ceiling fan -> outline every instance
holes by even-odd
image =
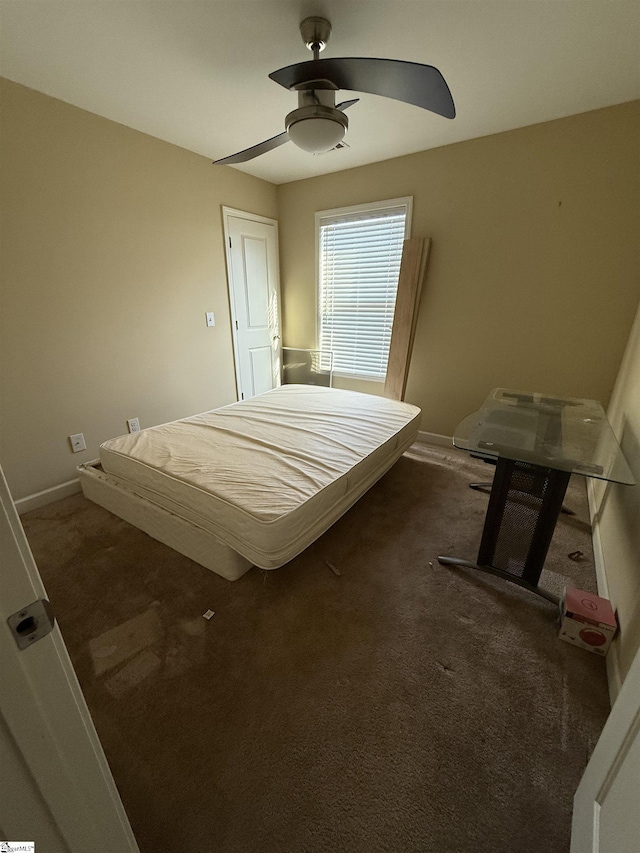
[[[358,98],[335,104],[335,92],[340,89],[381,95],[415,105],[451,119],[455,117],[455,106],[448,86],[439,70],[432,66],[400,60],[356,57],[319,59],[319,54],[327,44],[331,31],[331,23],[322,17],[308,17],[301,22],[300,30],[305,46],[314,53],[312,60],[284,67],[269,74],[270,78],[284,87],[298,92],[298,107],[285,117],[285,131],[265,141],[227,157],[214,161],[214,164],[232,164],[245,162],[274,149],[290,140],[301,149],[313,153],[330,151],[341,143],[348,127],[348,119],[344,111],[358,102]]]

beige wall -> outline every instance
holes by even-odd
[[[275,186],[232,169],[213,167],[207,159],[4,80],[1,84],[1,269],[2,281],[1,372],[2,439],[0,458],[15,500],[74,478],[77,463],[97,456],[99,442],[126,431],[126,419],[137,416],[147,426],[206,410],[236,399],[222,229],[221,204],[272,217],[277,215]],[[69,434],[84,432],[88,451],[73,455],[68,444]],[[204,311],[215,311],[216,327],[206,328]]]
[[[618,616],[620,633],[610,653],[617,659],[620,680],[624,680],[640,644],[640,312],[639,308],[617,379],[608,412],[608,416],[638,484],[632,487],[613,484],[595,483],[596,508],[594,528],[601,545],[611,600]]]
[[[490,389],[501,386],[598,399],[607,404],[640,295],[638,274],[640,219],[638,137],[640,133],[640,102],[635,102],[278,187],[285,344],[292,346],[315,346],[314,211],[413,194],[413,235],[433,237],[430,265],[420,312],[406,398],[423,409],[422,429],[450,436],[458,420],[478,407]]]

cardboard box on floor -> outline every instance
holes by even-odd
[[[586,649],[602,656],[606,655],[617,629],[616,617],[609,601],[594,594],[567,586],[562,603],[562,614],[560,630],[560,639]]]

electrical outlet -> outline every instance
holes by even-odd
[[[127,422],[129,433],[139,432],[141,428],[140,427],[139,418],[133,418],[126,421]]]
[[[206,312],[206,326],[211,327],[215,326],[214,312]]]
[[[72,449],[74,453],[86,450],[86,445],[84,435],[81,433],[69,436],[70,441]]]

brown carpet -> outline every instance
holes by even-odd
[[[468,481],[491,478],[494,469],[461,453],[435,450],[409,452],[357,505],[311,548],[277,572],[251,571],[236,583],[226,582],[77,495],[23,516],[23,522],[142,852],[193,850],[218,853],[411,851],[417,853],[568,853],[573,794],[609,711],[604,659],[558,640],[554,606],[494,577],[438,565],[438,553],[475,558],[488,497],[468,489]],[[584,481],[572,481],[566,501],[578,514],[559,521],[543,580],[558,591],[565,583],[595,589]],[[579,549],[586,557],[578,563],[566,557]]]

